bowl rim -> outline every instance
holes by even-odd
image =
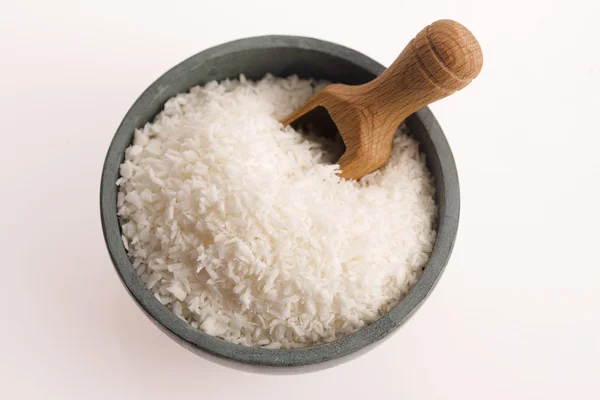
[[[127,139],[133,130],[147,121],[140,121],[136,114],[161,90],[162,82],[176,76],[215,57],[258,48],[295,48],[316,51],[344,59],[378,75],[386,68],[360,52],[331,42],[305,37],[278,35],[269,35],[241,39],[225,43],[200,52],[188,58],[169,70],[152,83],[133,104],[121,122],[111,142],[103,165],[100,192],[100,213],[105,242],[113,265],[121,281],[131,296],[148,317],[167,334],[184,346],[203,355],[216,356],[215,361],[227,364],[227,360],[252,366],[273,367],[290,367],[317,366],[319,370],[330,365],[332,361],[362,354],[387,337],[409,319],[429,295],[439,280],[450,257],[457,233],[460,208],[460,196],[457,170],[452,152],[441,128],[427,106],[409,117],[408,124],[421,124],[428,134],[438,157],[442,177],[443,195],[438,206],[445,211],[442,216],[438,214],[438,232],[432,253],[421,276],[402,300],[378,320],[352,334],[331,342],[299,349],[267,349],[238,345],[210,335],[192,327],[161,304],[145,286],[135,272],[127,256],[121,237],[121,230],[117,215],[116,194],[118,188],[113,178],[119,169],[124,151],[130,143]],[[233,365],[243,369],[243,365]]]

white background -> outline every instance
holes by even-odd
[[[1,234],[0,398],[7,399],[400,399],[600,399],[600,262],[598,258],[600,185],[599,128],[600,88],[599,3],[595,1],[366,1],[262,1],[120,2],[13,1],[0,4],[0,36]],[[155,328],[130,300],[112,268],[102,237],[98,200],[101,166],[110,140],[127,109],[142,91],[163,72],[191,55],[219,43],[243,37],[273,33],[312,36],[347,45],[389,66],[406,43],[424,26],[439,18],[453,18],[467,26],[480,40],[486,60],[481,76],[462,92],[431,106],[450,142],[458,164],[462,196],[459,236],[444,278],[419,312],[386,343],[354,361],[317,373],[280,377],[244,373],[211,363],[178,346]]]

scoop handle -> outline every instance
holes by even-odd
[[[462,25],[452,20],[439,20],[426,27],[417,34],[406,47],[390,67],[374,80],[361,86],[363,104],[375,112],[378,122],[394,129],[407,117],[414,112],[467,86],[479,73],[483,64],[483,57],[481,47],[472,33]]]

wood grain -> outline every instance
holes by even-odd
[[[457,22],[450,20],[439,20],[421,30],[410,42],[390,67],[374,80],[365,84],[355,86],[339,84],[329,85],[310,99],[296,111],[281,121],[285,125],[290,124],[313,109],[319,106],[325,107],[342,136],[346,149],[339,161],[342,177],[348,179],[357,179],[383,166],[389,158],[392,148],[392,140],[397,127],[412,113],[467,86],[480,72],[483,62],[483,55],[478,42],[469,30]]]

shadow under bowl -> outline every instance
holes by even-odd
[[[242,72],[249,79],[258,80],[268,73],[281,77],[295,74],[302,78],[313,78],[349,84],[361,84],[372,80],[385,69],[382,65],[354,50],[332,43],[310,38],[287,36],[265,36],[243,39],[223,44],[198,53],[171,69],[152,84],[136,101],[123,119],[110,145],[102,171],[100,196],[101,216],[105,240],[114,266],[122,282],[135,302],[160,329],[180,344],[197,353],[225,365],[256,372],[292,373],[327,368],[365,352],[388,337],[416,311],[433,289],[448,262],[457,233],[460,201],[458,176],[452,153],[443,132],[429,109],[423,108],[407,118],[406,123],[413,137],[420,142],[420,151],[426,155],[427,166],[434,177],[438,210],[437,221],[437,237],[433,251],[421,276],[404,298],[380,319],[354,333],[333,342],[300,349],[275,349],[253,348],[234,344],[207,334],[192,327],[177,317],[154,297],[134,271],[121,240],[121,230],[117,214],[117,201],[119,166],[123,162],[125,150],[132,142],[134,130],[153,120],[169,98],[210,81],[238,77]]]

